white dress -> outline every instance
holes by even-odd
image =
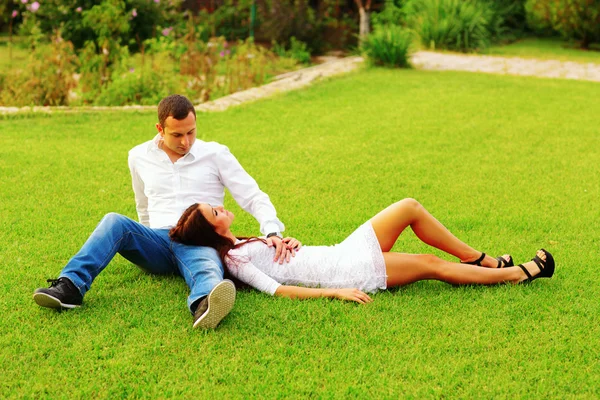
[[[380,289],[386,289],[386,269],[381,249],[370,220],[357,229],[341,243],[333,246],[303,246],[288,263],[281,264],[273,261],[275,249],[259,241],[251,242],[230,251],[226,262],[228,270],[237,279],[259,290],[273,295],[280,284],[296,286],[331,288],[357,288],[366,292],[374,292]]]

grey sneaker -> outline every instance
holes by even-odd
[[[81,306],[83,299],[83,297],[75,285],[67,278],[62,277],[58,279],[50,279],[46,280],[52,285],[48,288],[40,288],[35,290],[33,296],[34,301],[39,305],[43,307],[59,309],[71,309]]]
[[[194,319],[193,328],[214,329],[221,321],[232,309],[235,301],[236,293],[235,287],[232,281],[225,279],[213,288],[209,295],[200,302],[194,314]]]

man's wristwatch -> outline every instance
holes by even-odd
[[[266,237],[266,238],[270,238],[271,237],[276,236],[281,238],[281,236],[276,232],[273,232],[269,233]]]

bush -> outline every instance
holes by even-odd
[[[580,41],[581,48],[589,48],[589,44],[600,42],[600,0],[528,0],[525,6],[529,23],[536,29],[546,29],[551,28],[569,40],[575,40]]]
[[[69,105],[71,90],[77,85],[73,75],[77,69],[78,60],[74,52],[73,45],[64,39],[57,33],[53,38],[50,45],[38,48],[31,54],[29,63],[23,68],[13,69],[1,80],[0,103],[9,106],[32,106],[36,105],[53,106]]]
[[[410,67],[410,50],[413,38],[412,32],[407,29],[393,25],[386,26],[378,26],[364,41],[362,45],[364,52],[373,64],[391,67]]]
[[[353,1],[335,0],[256,0],[258,24],[256,31],[256,41],[269,43],[274,41],[281,44],[289,45],[291,36],[306,44],[313,51],[318,54],[333,48],[339,49],[347,47],[356,43],[357,23],[357,18],[349,12],[353,7]]]
[[[465,52],[481,50],[489,46],[492,34],[490,24],[494,18],[493,10],[488,2],[483,0],[408,0],[404,8],[409,24],[419,36],[422,44],[427,48],[434,49],[444,49]]]
[[[178,92],[181,88],[179,77],[170,72],[157,70],[153,68],[137,69],[132,68],[126,71],[120,71],[115,73],[110,83],[104,87],[99,95],[94,101],[95,105],[115,106],[134,105],[156,105],[163,98],[173,93]]]
[[[311,60],[311,55],[309,50],[306,44],[298,40],[292,36],[290,40],[290,44],[289,49],[286,50],[284,45],[280,45],[273,41],[273,49],[274,53],[281,57],[285,57],[293,59],[297,61],[302,64],[309,64]]]
[[[385,2],[382,11],[378,13],[372,13],[371,18],[372,25],[374,29],[379,26],[394,25],[402,25],[405,18],[403,10],[401,4],[403,0],[385,0]]]
[[[176,12],[181,0],[73,0],[69,1],[59,0],[20,0],[15,2],[23,18],[21,34],[28,35],[31,27],[36,25],[44,35],[50,35],[55,29],[59,28],[64,39],[72,42],[76,49],[84,47],[87,41],[97,41],[97,28],[85,23],[86,15],[88,20],[96,20],[102,24],[110,24],[110,17],[126,21],[126,29],[120,29],[119,34],[115,39],[118,45],[125,45],[130,46],[132,50],[137,50],[140,43],[156,34],[156,27],[174,24],[180,17],[181,13]],[[33,7],[34,2],[38,4]]]
[[[525,0],[487,0],[493,11],[493,17],[490,24],[492,36],[497,40],[514,40],[524,35],[527,30],[525,7]]]

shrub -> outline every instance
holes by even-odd
[[[72,43],[65,41],[58,33],[53,37],[50,46],[42,46],[33,51],[28,64],[22,68],[12,69],[3,79],[2,90],[0,94],[0,104],[12,106],[23,106],[36,105],[53,106],[68,105],[71,91],[77,85],[73,75],[76,70],[78,61],[75,55]]]
[[[529,23],[534,27],[538,29],[545,29],[550,28],[561,34],[565,38],[571,40],[579,40],[582,48],[588,48],[591,43],[600,42],[600,0],[528,0],[525,6]]]
[[[379,26],[392,25],[401,25],[403,22],[405,17],[401,6],[402,0],[385,0],[385,2],[382,11],[378,13],[372,13],[371,17],[371,21],[374,29]]]
[[[290,40],[290,45],[287,51],[284,45],[280,45],[273,41],[273,49],[274,53],[281,57],[285,57],[293,59],[297,61],[302,64],[309,64],[311,60],[311,56],[310,52],[307,47],[306,43],[302,42],[298,40],[292,36]]]
[[[98,14],[110,15],[118,20],[125,16],[127,28],[120,30],[116,38],[117,44],[130,46],[132,50],[136,50],[140,43],[156,34],[156,26],[163,25],[173,25],[180,17],[181,13],[175,12],[182,0],[72,0],[68,1],[60,0],[39,0],[36,7],[32,8],[34,0],[24,1],[20,0],[15,2],[23,16],[23,21],[21,34],[28,35],[30,27],[37,25],[44,35],[50,35],[55,29],[60,28],[64,39],[72,42],[76,49],[84,47],[87,41],[97,41],[97,29],[85,23],[86,15],[90,13],[95,14],[92,18],[98,20],[102,24],[111,24],[110,20],[103,18]]]
[[[436,49],[444,49],[464,52],[480,50],[489,46],[491,38],[490,24],[493,17],[493,11],[488,2],[483,0],[408,0],[404,8],[409,24],[419,36],[422,44],[427,48]]]
[[[413,38],[412,32],[407,29],[393,25],[379,26],[362,42],[363,50],[371,62],[376,65],[381,65],[391,67],[410,67],[410,49]]]
[[[525,7],[525,0],[487,0],[493,11],[493,17],[490,24],[492,36],[498,40],[514,40],[524,35],[527,30]]]
[[[354,2],[343,0],[256,0],[258,23],[256,35],[256,41],[283,43],[289,45],[290,38],[294,37],[298,40],[307,44],[309,48],[317,54],[333,48],[337,49],[347,47],[356,43],[357,20],[351,12]]]
[[[99,105],[113,106],[136,105],[156,105],[163,98],[173,93],[178,92],[181,87],[180,81],[176,75],[170,74],[166,71],[157,70],[153,68],[147,67],[147,68],[131,69],[124,71],[115,72],[111,82],[102,89],[98,97],[94,100],[94,104]]]

